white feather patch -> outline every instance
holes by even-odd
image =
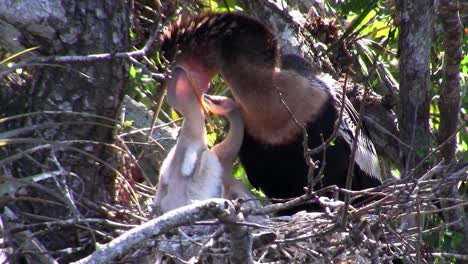
[[[194,170],[197,163],[197,147],[193,145],[188,147],[185,153],[184,158],[182,163],[181,172],[183,176],[188,176],[192,175]]]
[[[356,152],[356,156],[355,158],[356,162],[362,170],[372,177],[373,177],[378,180],[382,181],[382,178],[380,168],[380,164],[374,149],[374,152],[370,151],[360,144],[358,144],[358,147]]]
[[[373,144],[365,133],[364,134],[361,129],[358,139],[358,144],[356,152],[355,160],[360,169],[370,176],[381,181],[382,179],[379,161]],[[342,121],[339,128],[339,135],[341,135],[351,148],[353,144],[352,143],[356,129],[356,125],[359,118],[359,114],[354,108],[350,101],[346,98]],[[342,106],[342,93],[337,81],[327,74],[323,74],[316,77],[322,82],[322,86],[333,96],[334,105],[338,112],[339,112]]]
[[[361,132],[358,138],[358,144],[357,146],[355,160],[360,169],[370,176],[381,181],[382,179],[380,168],[380,164],[377,157],[376,152],[372,143],[367,142],[368,138]],[[350,128],[348,123],[343,122],[340,127],[338,132],[340,136],[341,135],[351,148],[353,144],[353,139],[352,137],[355,130]]]

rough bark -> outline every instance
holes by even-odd
[[[461,241],[454,243],[452,250],[456,253],[468,256],[468,247],[466,246],[468,242],[468,216],[467,218],[468,211],[465,206],[454,206],[456,202],[454,201],[466,201],[466,193],[465,196],[459,193],[458,186],[459,181],[453,180],[459,174],[464,175],[465,180],[468,176],[467,164],[460,163],[456,164],[452,164],[446,168],[440,178],[444,179],[444,180],[453,182],[453,184],[442,187],[440,192],[436,192],[437,197],[440,199],[442,208],[454,208],[451,210],[443,210],[444,221],[447,223],[456,223],[448,230],[454,231],[455,235],[462,237]],[[456,263],[462,263],[461,261]]]
[[[434,5],[434,1],[430,0],[402,0],[399,4],[399,14],[401,19],[399,44],[400,58],[399,66],[400,78],[400,95],[401,113],[399,119],[401,138],[404,142],[412,147],[412,150],[403,151],[402,156],[402,160],[405,168],[404,175],[414,168],[427,154],[431,143],[431,137],[429,123],[430,83],[429,76],[430,50],[432,35],[432,26],[435,14]]]
[[[34,152],[22,159],[2,167],[6,177],[18,178],[60,169],[60,175],[49,179],[45,185],[48,191],[30,188],[23,195],[41,198],[45,200],[57,200],[53,193],[66,197],[61,202],[67,206],[52,206],[46,203],[26,203],[16,204],[24,211],[28,211],[42,217],[51,217],[59,219],[76,218],[86,215],[87,211],[80,212],[74,203],[80,204],[79,200],[82,196],[96,202],[108,202],[112,200],[116,173],[102,163],[112,164],[116,168],[116,151],[103,144],[113,142],[113,122],[85,115],[49,114],[43,111],[61,111],[87,113],[115,120],[118,113],[118,107],[122,98],[127,76],[126,61],[115,59],[104,61],[77,62],[58,65],[35,65],[31,68],[32,76],[32,84],[27,90],[15,91],[17,98],[22,104],[11,102],[17,108],[8,108],[8,115],[23,113],[43,112],[39,115],[31,115],[14,124],[15,128],[42,127],[15,136],[45,141],[43,151]],[[1,1],[0,6],[0,21],[19,35],[18,42],[10,42],[0,36],[3,48],[40,46],[35,55],[84,55],[120,51],[129,47],[129,4],[125,1],[63,0],[35,1]],[[49,250],[79,245],[81,239],[89,238],[89,231],[71,234],[64,231],[45,234],[47,239],[42,241]],[[10,146],[8,151],[2,151],[2,155],[12,155],[36,144],[19,144]],[[62,142],[72,140],[85,140],[96,143],[65,144]],[[63,125],[64,122],[76,123]],[[10,122],[8,129],[12,129]]]
[[[35,72],[34,79],[37,80],[30,91],[29,111],[68,111],[92,113],[113,119],[117,116],[118,107],[123,95],[126,73],[125,63],[121,59],[111,61],[98,61],[87,63],[72,63],[65,65],[65,69],[53,67],[41,67]],[[61,42],[42,52],[54,54],[79,54],[83,55],[116,51],[124,48],[129,44],[128,33],[128,8],[124,1],[117,2],[113,1],[98,2],[92,1],[62,1],[68,23],[62,28],[58,28],[57,33],[60,39],[68,37],[68,42]],[[86,196],[92,199],[109,201],[112,192],[113,174],[99,166],[93,166],[96,161],[72,154],[62,158],[67,161],[67,167],[82,177],[86,190]],[[113,130],[106,127],[90,125],[78,128],[70,126],[60,130],[52,129],[41,133],[44,138],[54,140],[87,139],[99,142],[111,142]],[[90,153],[99,157],[106,157],[106,149],[102,146],[84,146]],[[61,122],[55,117],[45,116],[32,122]],[[89,77],[85,79],[81,74],[85,74]]]
[[[440,156],[447,164],[455,160],[456,144],[456,139],[455,135],[458,125],[458,117],[461,100],[460,63],[462,58],[462,26],[459,14],[459,1],[445,0],[439,0],[438,10],[444,32],[444,37],[443,41],[445,57],[444,58],[444,69],[442,85],[441,84],[439,101],[440,121],[438,139],[438,144],[443,144],[440,151]],[[456,253],[468,255],[468,249],[466,245],[468,242],[468,222],[465,211],[467,210],[462,207],[458,207],[453,210],[445,211],[444,216],[447,222],[458,222],[452,227],[455,232],[463,236],[463,241],[460,241],[455,247]],[[441,199],[441,207],[446,208],[453,206],[453,201],[457,199],[463,200],[459,193],[457,183],[442,190],[441,197],[448,197],[452,199]]]
[[[461,97],[460,68],[460,64],[462,57],[462,26],[458,12],[458,1],[448,0],[439,0],[439,14],[444,32],[444,41],[443,39],[445,57],[444,58],[444,74],[442,84],[440,90],[439,108],[440,114],[440,122],[438,140],[438,144],[444,144],[441,148],[441,152],[440,156],[448,163],[455,158],[456,140],[455,134],[458,126],[458,115],[460,107]]]

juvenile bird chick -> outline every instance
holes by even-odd
[[[198,98],[189,75],[182,68],[175,68],[171,79],[168,84],[167,97],[168,103],[175,109],[179,111],[184,115],[184,119],[180,134],[176,144],[170,151],[163,163],[160,170],[159,185],[154,202],[156,214],[161,214],[173,209],[190,204],[194,201],[218,197],[222,197],[223,193],[222,176],[222,167],[216,155],[208,149],[205,125],[205,119],[203,111],[201,98]]]
[[[245,186],[242,182],[233,177],[233,167],[234,163],[237,158],[243,140],[244,132],[244,125],[238,108],[235,102],[228,97],[220,96],[215,96],[204,94],[204,100],[209,111],[216,115],[225,117],[229,123],[229,132],[223,141],[212,148],[212,151],[218,158],[222,168],[222,180],[224,188],[224,194],[223,198],[232,200],[241,199],[245,201],[245,205],[250,208],[257,208],[261,206],[258,200]]]

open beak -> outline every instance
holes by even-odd
[[[209,116],[210,112],[209,106],[205,103],[206,97],[202,95],[202,94],[198,88],[196,81],[195,81],[191,75],[192,74],[187,74],[187,77],[191,87],[195,94],[198,102],[200,106],[202,109],[204,115],[207,122],[207,124],[212,130],[215,126],[216,127],[213,121]]]
[[[203,97],[204,104],[209,110],[209,104],[212,103],[212,100],[211,100],[209,95],[208,94],[204,94],[202,95]]]

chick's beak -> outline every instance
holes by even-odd
[[[213,103],[209,95],[207,94],[203,94],[203,102],[205,106],[209,109],[210,108],[210,104],[212,104]]]
[[[210,113],[209,105],[207,105],[205,101],[207,97],[202,95],[197,85],[197,83],[194,79],[190,74],[188,74],[188,78],[190,85],[192,88],[196,96],[198,102],[208,123],[208,125],[212,130],[215,126],[209,115]]]
[[[208,116],[210,112],[209,109],[208,105],[204,101],[202,93],[201,93],[196,81],[195,80],[190,73],[189,75],[188,73],[188,79],[191,87],[203,112],[206,115],[204,116]]]

